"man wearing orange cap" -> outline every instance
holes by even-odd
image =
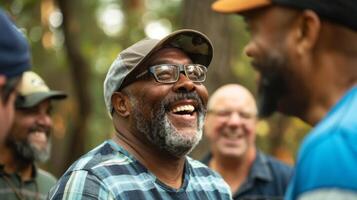
[[[51,104],[52,100],[62,99],[66,97],[63,92],[50,90],[43,80],[34,72],[28,71],[23,74],[21,83],[19,87],[19,93],[15,103],[16,110],[15,114],[14,123],[5,141],[4,147],[0,148],[1,157],[0,158],[0,193],[1,199],[45,199],[49,190],[55,183],[56,179],[49,173],[36,167],[35,162],[45,162],[49,158],[51,145],[50,140],[50,134],[53,126],[51,116],[50,116],[52,107]]]
[[[334,199],[357,199],[357,74],[357,2],[353,0],[218,0],[212,6],[213,10],[224,13],[237,13],[243,15],[244,19],[251,34],[251,39],[245,48],[246,54],[252,58],[252,65],[262,75],[259,83],[260,103],[260,115],[268,116],[275,111],[298,117],[315,127],[304,140],[299,151],[294,175],[289,185],[285,199],[289,200],[298,199],[321,199],[325,200]]]

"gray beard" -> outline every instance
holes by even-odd
[[[51,145],[50,139],[49,142],[45,149],[41,150],[37,149],[34,145],[30,144],[29,141],[12,141],[10,142],[14,153],[15,154],[17,159],[22,160],[26,162],[32,163],[33,162],[45,162],[49,159],[51,152]]]
[[[132,103],[133,109],[133,116],[137,130],[142,133],[149,142],[155,146],[160,150],[172,156],[179,158],[184,156],[190,153],[199,142],[201,140],[203,131],[203,125],[205,110],[201,100],[200,99],[197,94],[190,95],[184,94],[180,94],[181,98],[187,98],[186,96],[193,98],[199,102],[198,117],[198,127],[194,134],[190,133],[180,133],[174,126],[167,117],[166,112],[165,105],[168,105],[169,101],[174,101],[171,99],[165,99],[157,106],[151,110],[150,119],[146,119],[141,110],[141,106],[137,100],[129,95]]]

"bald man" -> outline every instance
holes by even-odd
[[[214,92],[210,98],[208,104],[208,110],[204,127],[205,133],[211,144],[211,153],[202,161],[207,165],[221,174],[230,187],[233,195],[233,199],[282,199],[292,172],[291,167],[286,165],[270,156],[266,155],[257,149],[255,143],[256,133],[255,135],[257,120],[257,109],[255,100],[253,96],[247,89],[240,85],[236,84],[229,84],[221,87]]]

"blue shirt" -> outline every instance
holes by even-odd
[[[333,107],[327,115],[311,132],[304,140],[299,151],[295,173],[291,182],[285,200],[306,199],[357,199],[357,87],[354,87]]]
[[[184,179],[181,188],[177,189],[171,188],[160,181],[131,155],[112,140],[108,140],[82,157],[71,166],[52,189],[49,196],[50,199],[68,199],[73,200],[85,198],[86,199],[146,199],[152,200],[163,199],[199,199],[226,200],[231,199],[229,187],[219,175],[209,169],[203,164],[188,157],[186,158]]]
[[[278,200],[283,198],[285,192],[289,181],[292,174],[292,168],[289,166],[257,150],[257,155],[255,160],[249,172],[248,176],[238,190],[233,193],[233,199],[240,200],[245,199],[249,199],[253,200],[257,199],[261,200],[270,199]],[[210,155],[204,159],[203,162],[208,165],[212,155]]]

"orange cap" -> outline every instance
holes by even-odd
[[[271,0],[218,0],[212,4],[212,9],[215,11],[223,13],[238,13],[249,10],[254,9],[265,6],[269,5],[272,3]]]

